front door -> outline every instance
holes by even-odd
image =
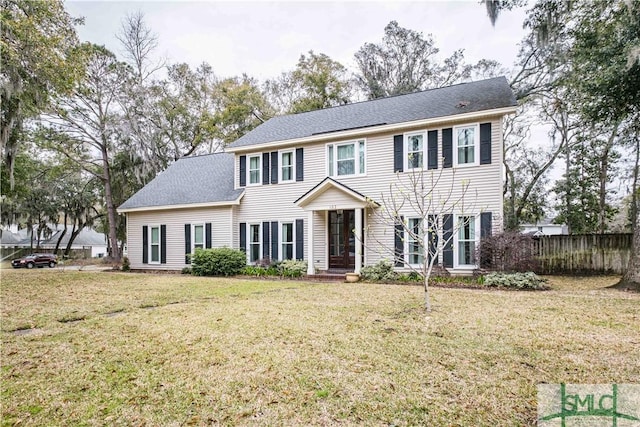
[[[355,210],[338,210],[336,211],[329,211],[329,268],[340,269],[353,269],[355,266],[355,237],[354,233],[355,223]]]

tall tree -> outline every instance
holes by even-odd
[[[358,69],[355,78],[358,86],[368,99],[372,99],[407,93],[450,85],[471,78],[474,67],[464,62],[463,50],[455,51],[450,57],[440,60],[438,56],[439,50],[435,45],[432,35],[428,34],[426,38],[419,32],[401,27],[396,21],[391,21],[384,29],[384,34],[381,44],[366,43],[355,53],[355,60]],[[480,65],[481,69],[486,70],[488,62],[483,60]]]
[[[296,113],[331,107],[351,102],[352,96],[352,83],[345,67],[325,54],[319,54],[309,51],[307,55],[301,55],[295,69],[281,74],[279,78],[268,80],[265,84],[265,90],[271,102],[280,113]]]
[[[50,110],[43,118],[49,132],[50,148],[59,152],[78,164],[83,170],[99,179],[104,190],[104,199],[107,213],[109,245],[112,249],[113,260],[120,260],[117,237],[118,217],[112,189],[112,158],[121,148],[123,115],[119,100],[122,95],[122,86],[131,77],[130,68],[116,59],[115,55],[103,47],[89,44],[85,44],[83,49],[87,59],[85,77],[76,84],[71,96],[58,97]]]
[[[13,176],[14,162],[20,140],[20,132],[25,120],[36,116],[48,105],[52,93],[68,93],[74,82],[81,74],[81,63],[76,59],[75,51],[78,41],[74,28],[81,20],[73,18],[65,11],[62,0],[41,1],[19,0],[1,0],[0,27],[0,50],[2,66],[0,68],[0,106],[1,110],[0,131],[0,152],[3,156],[3,161],[9,170],[9,183],[12,188],[14,184]]]

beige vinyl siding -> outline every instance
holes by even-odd
[[[229,227],[231,220],[231,207],[212,207],[209,208],[163,210],[143,212],[127,212],[127,221],[128,255],[132,269],[171,270],[179,270],[186,266],[185,261],[185,241],[184,224],[197,224],[212,223],[212,247],[219,247],[230,246],[231,240],[231,231]],[[142,226],[161,225],[166,225],[166,264],[142,264]]]
[[[494,233],[502,230],[502,123],[500,117],[492,117],[474,122],[449,121],[427,128],[408,128],[389,133],[371,135],[366,138],[366,174],[352,177],[334,177],[334,179],[381,204],[391,199],[390,186],[396,192],[394,184],[399,180],[406,185],[409,181],[410,172],[400,173],[397,177],[394,171],[393,136],[413,131],[439,130],[460,125],[492,122],[492,163],[488,165],[467,166],[442,169],[442,133],[438,131],[438,169],[423,171],[427,186],[437,181],[436,195],[443,197],[451,195],[451,201],[461,197],[461,182],[470,182],[465,201],[465,213],[477,215],[481,212],[492,211]],[[326,146],[329,142],[304,144],[304,181],[245,187],[245,194],[237,211],[237,216],[233,231],[234,246],[238,247],[238,222],[252,223],[267,221],[290,221],[303,218],[305,223],[305,259],[307,259],[308,213],[293,203],[327,177]],[[365,213],[366,235],[374,232],[375,236],[365,236],[365,261],[368,266],[382,259],[391,257],[394,245],[393,226],[382,222],[377,214],[378,210],[367,209]],[[318,211],[314,216],[314,265],[321,270],[327,267],[326,211]],[[320,209],[335,205],[336,209],[350,207],[348,195],[334,189],[320,196],[308,205]],[[399,212],[403,215],[408,216],[416,214],[406,207]],[[237,154],[235,180],[238,185],[239,155]],[[250,152],[259,152],[254,146]],[[337,139],[330,142],[341,142]]]

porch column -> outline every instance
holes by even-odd
[[[307,247],[308,251],[307,260],[308,266],[307,271],[307,275],[314,275],[315,273],[314,263],[313,244],[314,211],[308,211],[308,219],[307,230],[308,228],[307,237]]]
[[[355,241],[356,245],[355,252],[355,267],[354,272],[359,275],[361,270],[362,264],[362,241],[363,236],[362,227],[363,213],[363,209],[359,208],[360,209],[355,209]]]

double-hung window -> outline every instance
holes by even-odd
[[[290,182],[295,180],[294,165],[294,151],[286,151],[284,152],[280,152],[280,182]]]
[[[352,176],[365,174],[366,153],[364,140],[352,141],[353,142],[330,144],[327,147],[328,176]]]
[[[456,127],[454,135],[454,147],[455,165],[472,165],[477,164],[479,145],[479,132],[477,124],[470,126]]]
[[[424,261],[424,246],[422,242],[424,235],[424,231],[422,225],[422,218],[409,218],[407,226],[408,229],[406,233],[407,250],[408,264],[413,265],[421,265]]]
[[[150,251],[151,255],[150,260],[151,263],[160,263],[160,226],[150,227]]]
[[[261,249],[261,228],[260,224],[249,224],[249,260],[252,264],[260,259]]]
[[[458,249],[457,260],[457,264],[460,266],[475,266],[475,251],[477,238],[476,231],[476,216],[458,216],[457,249]]]
[[[406,170],[423,168],[424,162],[424,136],[423,132],[418,134],[411,134],[406,136],[406,163],[405,168]]]
[[[202,225],[194,225],[193,228],[193,250],[198,249],[198,248],[203,249],[204,247],[204,226]]]
[[[261,155],[252,155],[248,157],[249,161],[249,165],[248,170],[249,178],[248,180],[249,184],[261,184]]]
[[[294,259],[294,223],[281,223],[281,234],[280,238],[281,244],[281,248],[280,259],[283,260]]]

